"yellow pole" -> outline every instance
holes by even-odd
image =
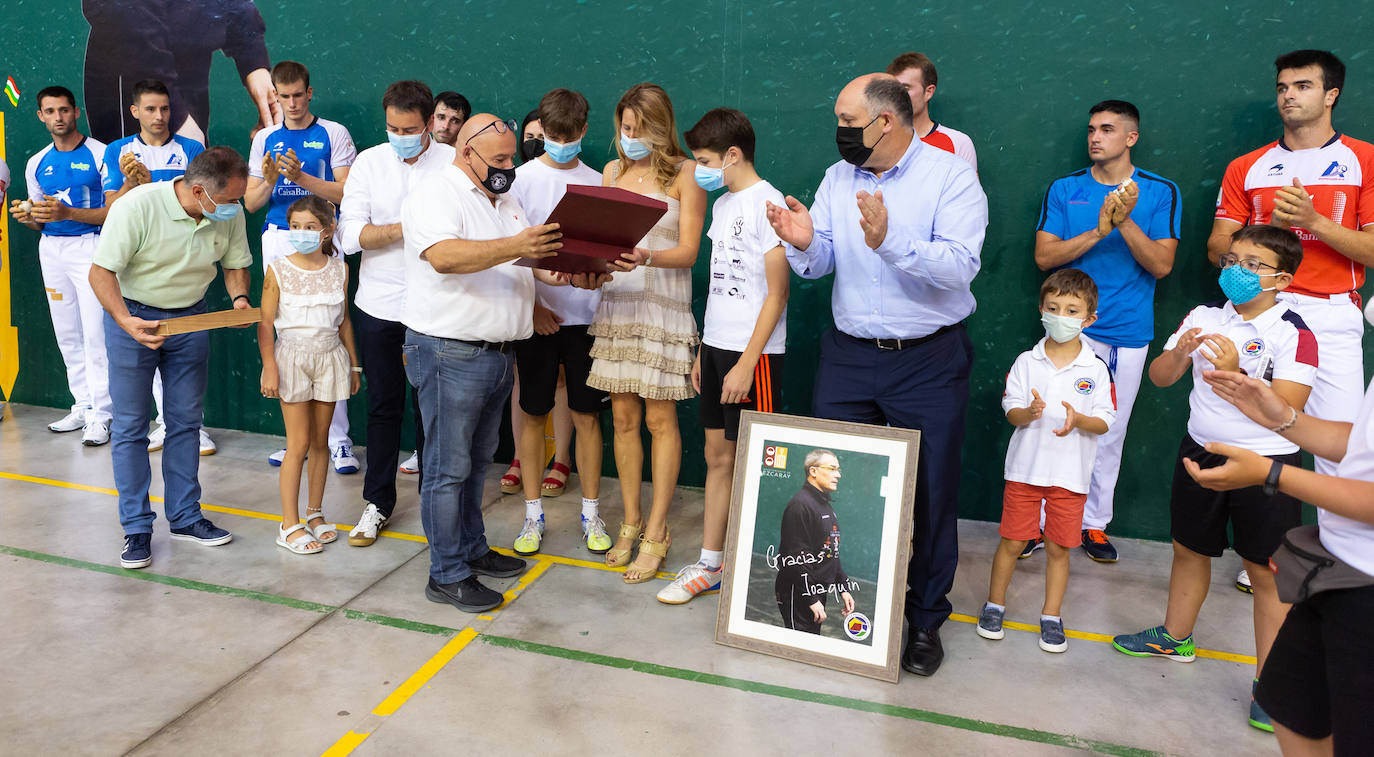
[[[14,323],[12,310],[11,281],[12,263],[10,253],[10,233],[7,208],[0,212],[0,389],[6,401],[10,401],[19,370],[18,330]],[[4,114],[0,111],[0,161],[6,158]],[[16,186],[13,177],[18,176],[22,181],[23,171],[22,165],[18,171],[11,170],[11,187]]]

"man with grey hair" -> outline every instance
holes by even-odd
[[[906,670],[921,675],[933,675],[944,657],[938,630],[953,609],[949,599],[958,558],[956,525],[961,454],[973,348],[962,322],[976,309],[970,285],[978,271],[988,215],[987,202],[974,171],[966,161],[915,138],[911,100],[903,84],[888,74],[867,74],[847,84],[836,99],[836,145],[843,160],[828,168],[810,210],[789,195],[786,208],[768,205],[769,221],[787,247],[788,260],[797,274],[809,280],[836,273],[831,305],[836,327],[823,335],[813,406],[818,417],[920,429],[921,439],[915,504],[914,545],[909,569],[906,612],[911,635],[901,661]]]
[[[159,370],[164,378],[163,407],[167,428],[162,458],[165,510],[173,537],[215,547],[233,538],[202,515],[198,480],[199,442],[203,397],[208,378],[209,334],[205,331],[168,336],[156,333],[160,320],[207,312],[205,294],[219,266],[234,309],[247,309],[251,260],[240,203],[246,189],[247,167],[242,157],[228,147],[210,147],[191,161],[183,178],[136,186],[111,207],[90,268],[89,281],[105,312],[105,336],[113,410],[112,461],[125,542],[120,564],[127,569],[151,565],[151,534],[154,517],[149,500],[148,420],[152,402],[153,373]]]
[[[780,613],[787,628],[817,634],[828,615],[825,608],[828,594],[837,593],[846,616],[854,610],[854,601],[849,590],[850,580],[841,566],[840,555],[841,533],[837,516],[830,501],[832,493],[837,489],[841,474],[837,456],[829,450],[816,449],[808,453],[804,461],[806,480],[801,489],[789,502],[783,513],[776,565],[775,594]]]

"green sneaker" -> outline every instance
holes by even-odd
[[[516,553],[523,556],[533,555],[539,552],[544,528],[544,518],[542,513],[538,520],[525,519],[521,532],[514,542],[513,548]]]
[[[1176,640],[1168,634],[1164,626],[1159,626],[1133,634],[1119,635],[1113,638],[1113,646],[1119,651],[1128,655],[1140,657],[1152,656],[1166,658],[1177,662],[1190,663],[1195,660],[1195,645],[1190,634],[1185,640]]]
[[[598,517],[589,519],[585,516],[580,516],[586,548],[594,554],[603,554],[610,550],[613,542],[606,532],[604,522]]]
[[[1249,708],[1249,716],[1248,721],[1251,726],[1257,729],[1270,733],[1274,733],[1274,727],[1272,721],[1260,706],[1254,699],[1254,693],[1258,683],[1257,680],[1252,682],[1252,697]]]

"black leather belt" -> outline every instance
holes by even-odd
[[[858,337],[841,332],[851,339],[867,344],[871,344],[882,350],[890,350],[897,351],[917,346],[931,341],[951,331],[964,328],[963,321],[957,323],[946,325],[927,335],[921,337],[907,338],[866,338]]]
[[[452,341],[482,350],[496,351],[502,353],[508,353],[512,348],[513,342],[497,342],[477,341],[454,339]]]

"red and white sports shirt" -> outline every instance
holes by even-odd
[[[1280,139],[1232,161],[1224,174],[1215,217],[1244,225],[1270,223],[1276,193],[1280,187],[1292,185],[1296,177],[1311,195],[1316,211],[1346,228],[1356,230],[1374,224],[1374,145],[1337,133],[1330,141],[1318,148],[1291,150]],[[1330,295],[1358,289],[1365,281],[1364,266],[1344,256],[1306,230],[1293,227],[1303,244],[1304,259],[1288,291],[1319,295]]]
[[[972,141],[966,134],[942,124],[936,123],[928,134],[920,138],[922,142],[954,154],[969,163],[973,169],[977,172],[977,157]]]

